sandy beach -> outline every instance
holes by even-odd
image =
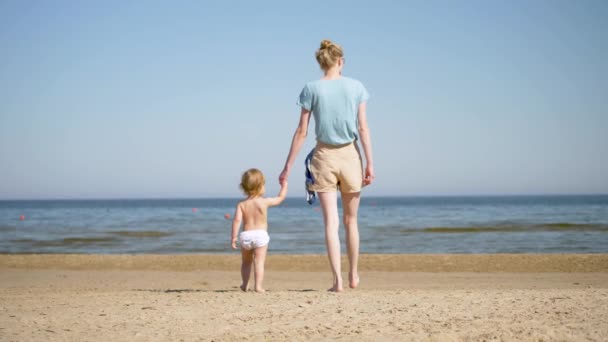
[[[361,287],[338,294],[325,292],[331,281],[325,255],[269,255],[265,284],[268,293],[241,292],[237,287],[240,281],[238,254],[226,255],[0,255],[0,341],[171,341],[278,340],[418,340],[441,341],[495,340],[514,341],[604,341],[608,339],[608,254],[431,255],[361,255]]]

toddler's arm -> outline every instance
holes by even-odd
[[[237,241],[237,237],[240,227],[242,219],[242,210],[239,202],[236,208],[235,213],[233,218],[232,227],[231,241],[231,245],[233,249],[237,249],[236,243]]]
[[[288,189],[288,184],[287,180],[283,180],[281,183],[281,189],[277,197],[267,198],[267,205],[270,206],[276,206],[282,203],[284,200],[286,196]]]

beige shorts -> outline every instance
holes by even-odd
[[[318,192],[334,192],[339,189],[342,193],[353,193],[361,191],[363,183],[363,178],[362,159],[356,143],[335,146],[317,142],[313,156],[311,160],[311,172],[314,179],[314,184],[310,186],[310,190]]]

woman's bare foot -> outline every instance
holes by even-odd
[[[341,279],[337,279],[334,281],[334,285],[330,288],[327,290],[330,292],[343,292],[343,288],[342,281]]]
[[[267,292],[262,288],[256,288],[255,291],[259,293],[262,293]]]
[[[241,285],[240,288],[243,292],[247,292],[247,286],[245,285]]]
[[[335,293],[343,292],[343,287],[338,287],[334,285],[334,286],[328,289],[327,291],[330,292],[337,292]]]
[[[354,274],[349,272],[349,284],[350,288],[354,289],[358,287],[360,280],[358,274]]]

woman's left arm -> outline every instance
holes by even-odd
[[[364,185],[368,185],[372,183],[375,177],[374,172],[372,148],[371,138],[368,124],[366,114],[366,102],[359,103],[358,114],[358,120],[359,126],[358,130],[366,161],[365,174],[363,182],[364,182]]]

